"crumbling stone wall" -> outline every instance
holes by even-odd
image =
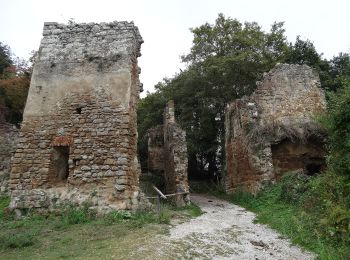
[[[306,65],[297,65],[279,64],[263,77],[262,82],[257,82],[257,88],[251,96],[239,99],[228,105],[226,112],[225,128],[226,170],[225,183],[227,192],[232,192],[240,186],[254,193],[266,182],[270,182],[280,178],[287,171],[301,169],[305,172],[321,170],[324,166],[323,130],[315,121],[313,116],[325,110],[325,96],[320,87],[319,75]]]
[[[163,172],[165,184],[165,191],[167,194],[180,193],[189,193],[188,176],[187,167],[188,169],[187,149],[186,138],[186,132],[179,127],[175,120],[174,103],[172,100],[167,103],[164,113],[164,124],[153,128],[148,131],[148,135],[149,139],[148,144],[148,152],[149,170],[152,171],[154,170]],[[189,202],[189,194],[180,194],[175,197],[175,201],[178,206],[182,206]]]
[[[52,208],[67,203],[90,203],[99,209],[111,208],[120,209],[130,209],[138,207],[140,197],[138,180],[139,172],[136,148],[137,143],[136,120],[136,108],[139,97],[140,85],[138,75],[140,71],[137,65],[137,59],[140,55],[140,46],[143,41],[136,26],[131,22],[113,22],[109,23],[69,24],[45,23],[39,51],[34,68],[18,144],[12,163],[10,185],[12,192],[11,208]]]
[[[18,136],[18,129],[13,125],[6,122],[4,116],[3,118],[4,113],[4,109],[0,107],[0,192],[7,193],[8,191],[8,181],[10,173],[10,161],[13,154],[14,154]]]

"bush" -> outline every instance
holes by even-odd
[[[2,195],[0,193],[0,219],[3,219],[4,218],[6,214],[5,214],[6,212],[5,211],[8,206],[10,202],[10,198],[8,196]]]
[[[112,211],[104,216],[104,220],[106,224],[120,223],[126,220],[130,220],[132,218],[132,214],[130,212],[122,211]]]
[[[329,94],[328,111],[326,114],[320,117],[320,120],[323,125],[328,131],[328,144],[329,154],[327,164],[328,162],[328,167],[332,169],[335,173],[347,175],[350,178],[350,144],[350,80],[345,80],[341,82],[343,87],[336,93]]]
[[[89,205],[85,205],[82,207],[76,207],[72,205],[69,206],[63,210],[62,217],[62,222],[67,225],[77,224],[86,223],[96,219],[97,213],[95,210],[89,209]]]
[[[281,193],[280,195],[282,200],[292,204],[298,204],[301,202],[301,198],[306,192],[309,188],[310,176],[306,175],[301,172],[289,172],[291,173],[286,173],[282,178],[280,183],[281,187]]]
[[[323,174],[311,179],[309,184],[309,188],[302,197],[303,205],[303,210],[315,216],[315,222],[319,231],[320,235],[324,238],[336,243],[349,243],[349,248],[350,246],[350,182],[348,177],[337,174],[330,170],[329,170]]]

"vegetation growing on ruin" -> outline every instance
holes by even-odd
[[[312,42],[298,37],[294,43],[286,42],[282,23],[275,23],[269,32],[263,32],[256,23],[247,23],[243,25],[236,20],[219,15],[214,25],[206,24],[191,30],[194,36],[191,52],[182,58],[188,65],[187,69],[178,73],[173,79],[166,79],[157,85],[155,93],[150,94],[141,101],[139,112],[140,125],[144,128],[139,128],[141,149],[145,130],[149,127],[156,125],[161,118],[162,108],[167,99],[174,99],[177,107],[176,113],[181,125],[186,129],[189,151],[189,163],[191,174],[214,176],[213,172],[222,173],[224,162],[223,150],[224,112],[227,103],[250,93],[254,90],[255,82],[266,72],[278,62],[310,65],[319,73],[322,87],[326,92],[329,112],[321,118],[322,127],[318,124],[305,126],[304,136],[300,136],[294,129],[282,129],[275,126],[266,126],[266,129],[251,129],[251,137],[256,138],[266,131],[273,135],[280,135],[303,140],[311,132],[325,136],[323,127],[327,129],[329,154],[327,158],[328,168],[326,173],[311,177],[286,175],[278,185],[268,187],[255,197],[243,192],[239,192],[227,198],[257,213],[259,222],[265,223],[278,230],[295,242],[317,253],[321,259],[345,259],[350,253],[350,179],[350,156],[350,123],[350,54],[342,53],[329,60],[325,59],[316,50]],[[197,191],[213,191],[220,187],[213,184],[204,187],[202,183],[196,186],[192,181],[191,188]],[[265,52],[265,46],[269,46],[271,52]],[[146,116],[152,110],[152,119]]]
[[[268,71],[278,63],[286,63],[305,64],[314,68],[320,75],[322,87],[329,91],[335,91],[340,88],[343,81],[350,79],[350,63],[349,54],[342,53],[330,60],[325,59],[316,50],[312,42],[308,40],[303,40],[298,37],[294,43],[288,42],[286,38],[283,23],[274,23],[267,33],[255,22],[243,24],[235,19],[220,14],[213,25],[208,23],[192,29],[193,37],[193,43],[190,52],[182,57],[183,62],[187,64],[187,69],[180,72],[174,77],[158,83],[155,87],[156,91],[147,95],[139,104],[138,119],[139,146],[141,161],[145,159],[147,143],[146,132],[149,128],[161,123],[163,110],[166,101],[171,99],[175,100],[176,117],[182,128],[186,130],[187,136],[189,159],[189,169],[190,177],[218,179],[222,175],[224,167],[224,118],[226,105],[232,101],[245,95],[249,95],[254,89],[257,81],[261,79],[264,72]]]
[[[222,195],[233,202],[241,205],[257,213],[257,221],[267,224],[276,229],[286,236],[291,238],[293,242],[317,253],[321,259],[347,259],[350,254],[350,164],[349,156],[350,152],[350,129],[349,125],[350,111],[350,80],[343,80],[337,93],[330,94],[327,113],[319,119],[328,132],[328,155],[327,160],[328,168],[326,172],[313,176],[292,173],[284,176],[280,183],[267,187],[255,197],[247,193],[239,191],[232,195]]]
[[[117,258],[121,258],[129,256],[133,251],[154,239],[157,234],[162,234],[167,232],[169,225],[154,225],[157,224],[168,224],[177,219],[184,221],[192,217],[198,216],[202,213],[199,207],[193,204],[177,209],[173,206],[169,204],[162,204],[162,208],[160,216],[155,212],[151,211],[139,211],[133,212],[117,211],[113,211],[103,216],[98,216],[96,212],[88,207],[78,208],[69,206],[59,213],[54,214],[42,215],[28,212],[27,216],[17,220],[13,214],[5,210],[11,200],[6,196],[0,195],[0,255],[4,258],[10,259],[15,258],[35,259],[72,258],[79,258],[83,259],[94,254],[94,257],[109,258],[113,255]]]

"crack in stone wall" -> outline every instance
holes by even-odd
[[[98,209],[135,209],[141,205],[142,196],[139,191],[139,177],[140,169],[138,164],[136,148],[137,143],[136,110],[141,85],[138,76],[140,70],[137,65],[137,59],[140,55],[140,46],[143,41],[134,23],[122,22],[107,23],[71,24],[45,23],[42,40],[33,73],[16,152],[13,159],[10,186],[12,193],[11,208],[53,208],[69,203],[81,204],[87,202]],[[61,147],[69,151],[68,164],[68,176],[66,180],[57,181],[57,173],[53,164],[54,151]]]
[[[273,182],[289,170],[296,170],[290,164],[298,157],[301,161],[305,155],[305,164],[299,165],[305,172],[307,167],[307,159],[314,158],[315,163],[324,164],[323,130],[314,120],[314,116],[319,113],[325,111],[326,105],[324,93],[320,88],[319,76],[310,67],[303,65],[278,64],[268,73],[264,77],[262,81],[257,83],[257,88],[251,96],[246,96],[231,103],[226,107],[225,132],[226,168],[225,185],[226,191],[233,192],[238,188],[242,188],[255,194],[265,183]],[[286,139],[293,144],[280,147],[278,156],[274,156],[271,147],[282,144]],[[290,154],[285,149],[294,150]]]

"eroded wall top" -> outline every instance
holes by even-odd
[[[315,114],[324,111],[326,105],[324,93],[320,88],[321,84],[317,73],[313,69],[306,65],[286,64],[277,64],[272,70],[265,74],[263,80],[257,83],[257,88],[251,97],[251,101],[258,105],[258,113],[261,123],[264,124],[272,121],[276,121],[282,124],[289,124],[294,122],[307,121]]]
[[[71,93],[76,92],[82,93],[89,92],[97,96],[102,93],[117,101],[127,109],[133,92],[131,88],[132,82],[132,67],[140,53],[140,46],[143,41],[136,26],[131,22],[113,22],[109,23],[95,23],[71,24],[67,25],[55,23],[45,23],[42,40],[35,64],[24,117],[51,114],[60,107],[61,100]]]

